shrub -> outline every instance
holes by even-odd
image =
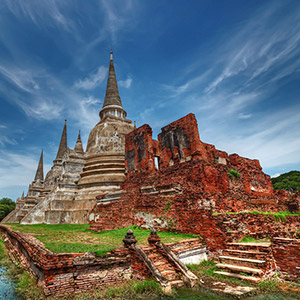
[[[16,205],[16,203],[10,199],[8,198],[2,198],[0,201],[0,221],[12,211],[15,209]]]
[[[240,174],[238,173],[239,172],[233,169],[230,169],[229,172],[229,174],[228,174],[231,179],[236,178],[240,178]]]

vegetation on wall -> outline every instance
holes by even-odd
[[[290,171],[290,172],[282,174],[278,177],[274,178],[272,178],[272,183],[274,187],[274,189],[281,189],[290,191],[294,192],[296,191],[300,191],[300,171]]]
[[[2,198],[0,201],[0,221],[13,210],[15,209],[16,205],[15,201],[14,203],[10,198]]]
[[[230,169],[228,174],[231,179],[236,178],[240,178],[240,174],[238,173],[239,172],[233,169]]]

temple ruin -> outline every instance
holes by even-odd
[[[27,195],[17,199],[17,207],[1,222],[6,223],[37,224],[90,223],[90,229],[96,232],[121,228],[133,225],[152,230],[148,245],[137,245],[133,233],[129,231],[123,241],[124,247],[112,251],[102,258],[90,253],[55,254],[24,234],[11,231],[8,227],[0,225],[6,246],[29,268],[36,266],[35,272],[47,295],[64,293],[64,288],[71,292],[90,287],[121,282],[136,274],[141,278],[153,276],[166,290],[174,286],[193,285],[196,280],[183,264],[209,258],[218,261],[216,273],[257,283],[278,271],[286,279],[296,281],[300,275],[300,214],[289,214],[279,221],[272,215],[277,212],[300,212],[300,192],[293,193],[281,190],[274,190],[269,176],[262,171],[259,161],[242,157],[237,154],[229,154],[201,141],[195,115],[191,113],[163,127],[157,139],[153,139],[151,127],[146,124],[137,128],[128,120],[119,95],[113,60],[111,53],[105,100],[99,114],[100,120],[90,132],[86,150],[84,152],[79,131],[74,149],[69,148],[67,142],[67,126],[65,122],[58,151],[52,167],[44,179],[43,168],[43,150],[41,155],[34,180],[29,186]],[[162,244],[154,231],[171,231],[196,234],[201,238],[168,245]],[[268,238],[267,242],[241,244],[240,240],[247,236],[257,239]],[[65,268],[61,269],[60,260],[65,259]]]
[[[50,224],[73,223],[88,223],[88,213],[94,206],[98,195],[110,193],[117,196],[120,194],[120,187],[125,178],[125,135],[133,130],[134,126],[130,120],[126,119],[127,114],[122,105],[118,89],[113,60],[113,55],[111,51],[105,99],[103,106],[99,114],[100,120],[90,132],[86,151],[83,150],[80,131],[74,149],[69,148],[67,142],[67,126],[65,122],[56,158],[51,169],[44,179],[43,172],[43,152],[39,163],[35,178],[28,190],[26,197],[17,198],[17,208],[2,221],[10,223],[18,222],[22,224],[28,224],[45,223]]]

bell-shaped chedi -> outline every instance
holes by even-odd
[[[111,52],[106,92],[103,106],[99,113],[100,121],[91,131],[88,140],[86,152],[87,160],[78,185],[80,188],[84,187],[98,187],[98,193],[105,192],[113,191],[117,190],[125,178],[125,135],[132,131],[134,128],[131,121],[126,119],[127,114],[122,105],[121,99],[119,94],[116,76],[113,59],[112,52]]]

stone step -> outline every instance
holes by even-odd
[[[264,260],[266,256],[266,253],[260,252],[242,250],[226,249],[222,251],[222,254],[226,256],[242,257],[247,258],[261,259]]]
[[[220,264],[216,264],[217,267],[221,269],[227,269],[232,270],[230,271],[237,273],[235,272],[240,272],[259,275],[263,275],[264,272],[260,269],[247,267],[243,266],[239,266],[230,264],[224,264],[218,263]]]
[[[185,285],[183,281],[181,280],[171,280],[173,281],[169,281],[172,287],[183,287]]]
[[[154,261],[154,264],[157,266],[162,266],[169,265],[168,261],[159,259],[158,261]]]
[[[141,245],[139,246],[145,251],[152,251],[157,248],[149,246]]]
[[[228,249],[237,250],[252,251],[257,252],[261,252],[265,253],[270,251],[271,249],[271,244],[270,242],[262,243],[239,243],[235,242],[231,243],[227,243]]]
[[[215,271],[214,273],[230,277],[238,278],[239,279],[249,281],[255,283],[259,283],[261,280],[261,278],[252,276],[247,276],[235,273],[226,272],[222,271]]]
[[[262,268],[266,265],[266,261],[264,260],[253,259],[236,257],[230,256],[223,256],[223,255],[219,257],[219,258],[222,263],[234,264],[234,265],[250,267],[258,268]]]

